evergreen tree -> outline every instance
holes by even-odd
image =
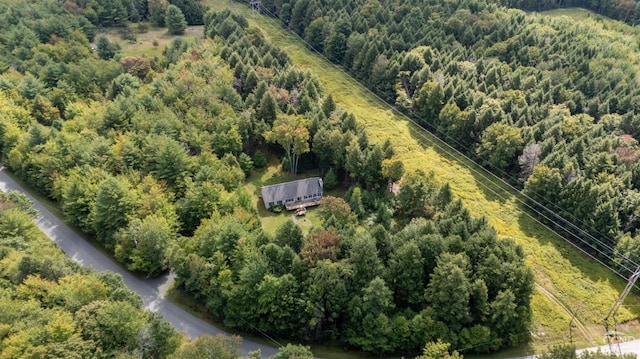
[[[169,4],[167,0],[148,0],[148,19],[154,24],[158,26],[165,26],[165,18],[166,10]]]
[[[468,258],[463,254],[458,254],[444,253],[438,258],[437,265],[431,276],[426,292],[427,299],[434,309],[439,319],[448,325],[453,332],[457,332],[462,329],[465,325],[471,321],[469,307],[471,292],[471,286],[469,280],[469,265]]]
[[[98,55],[101,59],[108,60],[113,58],[120,49],[118,44],[109,41],[106,37],[102,36],[97,39],[96,47]]]
[[[119,229],[125,226],[128,222],[129,216],[133,211],[135,207],[135,203],[127,185],[123,181],[113,177],[109,177],[101,182],[98,188],[94,205],[91,214],[94,221],[94,226],[98,241],[102,243],[109,249],[113,249],[115,244],[113,234]]]
[[[336,105],[332,95],[331,94],[325,98],[323,103],[322,106],[322,110],[326,117],[330,117],[331,113],[336,109]]]
[[[417,308],[424,299],[424,268],[423,257],[417,244],[413,241],[409,241],[394,251],[389,258],[387,283],[394,292],[396,305],[402,308],[408,307]]]
[[[258,119],[264,120],[268,124],[272,124],[276,118],[277,114],[277,105],[276,100],[274,96],[271,91],[266,90],[261,98],[258,110],[256,114]]]
[[[168,29],[170,34],[175,35],[182,35],[187,27],[187,23],[184,15],[178,7],[174,5],[170,5],[166,7],[165,16],[165,23]]]
[[[354,189],[353,187],[349,200],[349,205],[353,213],[355,213],[358,217],[362,218],[365,214],[365,210],[362,201],[362,192],[360,188],[361,187],[355,187]]]
[[[325,190],[330,190],[334,189],[337,185],[338,184],[338,180],[336,175],[332,168],[330,168],[326,174],[323,179],[323,186]]]
[[[274,238],[276,243],[282,247],[287,246],[293,249],[296,253],[300,252],[303,244],[304,238],[300,227],[291,220],[288,220],[280,226],[276,231]]]

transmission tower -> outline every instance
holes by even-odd
[[[609,333],[609,319],[614,318],[619,308],[623,303],[626,297],[630,292],[633,287],[640,276],[640,265],[636,270],[630,278],[629,276],[628,282],[625,288],[620,295],[610,310],[608,314],[604,320],[606,331],[605,335],[611,350],[611,337],[613,336],[618,337],[617,328],[617,320],[615,323],[615,328],[614,333]]]
[[[258,12],[260,8],[261,4],[261,0],[250,0],[250,6],[254,11]]]

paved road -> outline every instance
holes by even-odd
[[[144,303],[145,308],[162,314],[164,318],[178,330],[193,338],[203,334],[212,334],[225,333],[224,331],[199,319],[167,300],[163,295],[173,280],[173,276],[167,275],[152,279],[141,279],[133,275],[106,256],[81,237],[27,192],[6,173],[6,169],[0,165],[0,190],[5,191],[15,190],[25,193],[34,203],[34,208],[38,210],[40,214],[36,221],[39,228],[65,252],[67,256],[84,266],[94,268],[99,271],[110,271],[118,273],[122,276],[128,288],[140,295]],[[264,358],[276,354],[276,349],[244,339],[241,345],[241,351],[245,356],[249,351],[260,349]]]
[[[610,345],[605,345],[598,347],[594,347],[576,350],[578,354],[588,351],[589,352],[595,352],[599,350],[603,353],[624,354],[636,354],[640,359],[640,340],[634,340],[623,343]],[[538,357],[535,355],[530,355],[532,356],[527,356],[512,358],[510,359],[535,359]]]
[[[594,352],[599,349],[604,353],[613,353],[617,354],[621,353],[626,354],[636,354],[640,359],[640,340],[629,341],[624,343],[601,346],[602,347],[589,348],[576,351],[579,353],[586,351]]]

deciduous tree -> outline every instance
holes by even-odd
[[[308,121],[301,116],[289,115],[284,115],[279,117],[274,121],[272,129],[264,134],[268,142],[275,142],[279,144],[284,148],[290,168],[291,177],[296,177],[299,156],[309,151],[309,140]]]
[[[156,215],[150,215],[142,220],[138,219],[131,221],[127,227],[120,230],[116,236],[115,256],[119,260],[127,264],[128,268],[135,271],[140,271],[152,276],[158,275],[167,268],[165,253],[169,245],[175,238],[175,234],[174,230],[167,220]]]
[[[208,358],[231,359],[237,359],[240,355],[239,349],[242,338],[238,336],[227,336],[222,334],[218,334],[214,336],[210,335],[202,335],[190,342],[181,346],[170,358],[180,359],[183,358]]]
[[[492,167],[501,170],[506,170],[515,165],[517,154],[522,148],[523,144],[523,140],[521,135],[521,131],[517,128],[508,126],[501,123],[494,123],[487,128],[483,134],[479,146],[476,151],[478,155]]]
[[[402,161],[395,159],[397,160],[388,159],[384,159],[381,164],[382,176],[388,179],[389,183],[388,184],[388,189],[391,190],[391,185],[395,182],[400,180],[404,174],[404,165]]]

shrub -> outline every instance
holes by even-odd
[[[254,153],[253,158],[253,164],[256,169],[260,169],[265,168],[267,163],[267,159],[263,152],[258,150]]]

